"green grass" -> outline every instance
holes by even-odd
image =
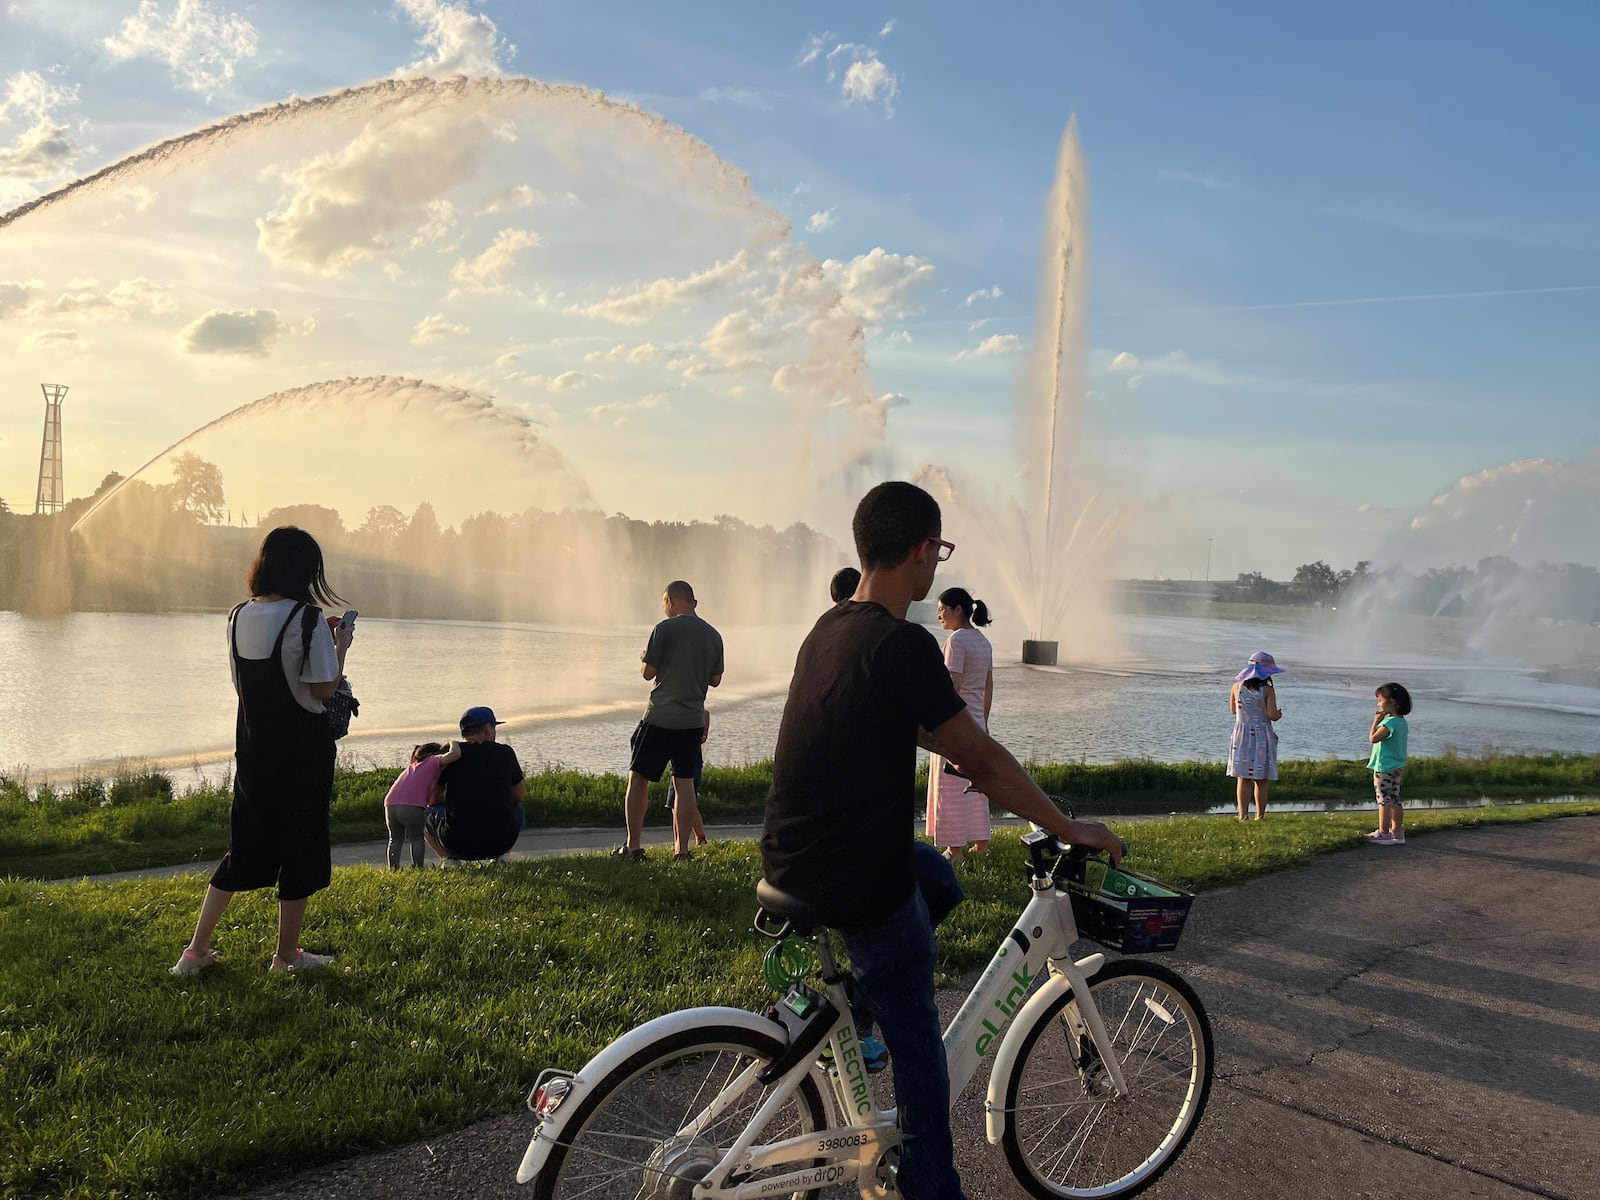
[[[0,1093],[12,1100],[0,1108],[0,1194],[19,1197],[200,1197],[245,1189],[294,1170],[428,1137],[513,1109],[544,1065],[573,1067],[637,1022],[676,1008],[715,1002],[755,1008],[769,999],[758,972],[763,942],[748,932],[758,857],[749,843],[714,846],[690,864],[619,865],[601,856],[578,856],[448,872],[341,871],[312,904],[305,945],[340,955],[336,969],[300,979],[266,975],[276,912],[270,893],[242,894],[223,921],[217,943],[225,964],[197,980],[174,980],[164,973],[189,933],[204,883],[194,876],[100,884],[0,880]],[[1126,826],[1137,869],[1203,892],[1358,845],[1371,816],[1317,814],[1250,823],[1199,817]],[[940,979],[951,984],[986,961],[1025,899],[1018,837],[1002,831],[990,857],[972,860],[963,880],[969,895],[941,932]],[[1413,813],[1406,824],[1410,838],[1439,829],[1600,813],[1598,803]]]
[[[67,789],[36,788],[0,775],[0,873],[56,878],[219,859],[227,848],[229,788],[208,786],[177,794],[169,777],[148,770],[103,781],[88,778]],[[1029,764],[1044,790],[1069,797],[1080,814],[1108,816],[1199,811],[1232,800],[1232,786],[1219,763],[1170,763],[1131,760],[1108,764]],[[1407,798],[1475,800],[1485,797],[1539,798],[1600,792],[1600,755],[1482,755],[1411,759],[1404,789]],[[624,778],[615,774],[594,775],[549,768],[527,778],[530,827],[620,826]],[[1359,761],[1285,761],[1272,792],[1273,801],[1311,803],[1363,802],[1371,796],[1370,775]],[[398,769],[339,771],[330,815],[334,842],[372,841],[385,837],[382,801]],[[706,768],[700,801],[707,823],[759,823],[771,778],[770,761],[742,766]],[[666,825],[665,783],[653,786],[647,821]]]

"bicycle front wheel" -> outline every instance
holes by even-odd
[[[610,1198],[673,1200],[690,1197],[694,1187],[720,1160],[772,1091],[752,1079],[741,1092],[733,1088],[750,1066],[770,1063],[785,1047],[782,1038],[728,1025],[710,1025],[667,1035],[645,1047],[598,1082],[583,1099],[534,1184],[537,1200],[606,1200]],[[756,1137],[759,1145],[826,1128],[826,1109],[814,1079],[807,1075]],[[747,1176],[750,1181],[781,1175],[805,1164],[791,1163],[784,1167]]]
[[[1131,1093],[1119,1098],[1098,1052],[1077,1020],[1075,996],[1069,991],[1045,1008],[1023,1036],[1019,1057],[1004,1090],[1009,1117],[1002,1140],[1007,1159],[1018,1180],[1040,1200],[1073,1197],[1111,1198],[1135,1195],[1157,1179],[1183,1149],[1203,1112],[1213,1075],[1213,1041],[1208,1019],[1198,996],[1180,975],[1158,964],[1126,959],[1107,964],[1089,979],[1089,988]]]

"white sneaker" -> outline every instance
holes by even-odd
[[[171,975],[181,977],[197,976],[218,962],[218,957],[215,952],[209,949],[197,955],[186,947],[177,963],[168,970]]]
[[[1395,843],[1392,835],[1386,832],[1376,831],[1367,835],[1367,837],[1374,845],[1391,845]]]
[[[299,948],[294,961],[286,962],[275,955],[269,969],[269,973],[286,974],[296,974],[332,966],[336,956],[315,954]]]
[[[1391,834],[1387,844],[1394,845],[1401,845],[1405,844],[1405,837],[1403,832],[1396,832]]]

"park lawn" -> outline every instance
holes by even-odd
[[[220,859],[227,847],[230,790],[213,785],[177,793],[169,776],[143,771],[104,783],[90,778],[66,789],[34,788],[0,777],[0,873],[47,879]],[[1047,792],[1067,797],[1081,815],[1110,816],[1201,811],[1232,800],[1233,788],[1220,763],[1126,760],[1107,764],[1071,763],[1029,764],[1029,770]],[[1407,765],[1405,791],[1407,798],[1476,801],[1485,797],[1539,798],[1600,793],[1600,755],[1487,755],[1415,757]],[[620,827],[624,777],[551,768],[527,776],[527,811],[532,828]],[[1363,762],[1352,760],[1296,760],[1283,762],[1272,795],[1275,802],[1321,804],[1368,800],[1372,779]],[[329,821],[334,842],[372,841],[384,838],[383,800],[398,769],[369,768],[339,771]],[[708,824],[759,823],[771,780],[771,762],[706,768],[699,806]],[[654,785],[646,821],[666,825],[665,784]]]
[[[0,1093],[20,1101],[0,1108],[0,1194],[19,1197],[202,1197],[246,1190],[293,1171],[446,1132],[513,1109],[544,1065],[575,1067],[612,1038],[645,1019],[679,1007],[715,1003],[757,1008],[769,999],[758,969],[765,942],[748,932],[758,860],[753,843],[711,846],[690,863],[623,864],[590,854],[452,871],[386,873],[368,867],[342,870],[312,904],[305,940],[308,949],[338,952],[336,968],[297,979],[267,975],[276,910],[270,893],[242,894],[223,922],[217,943],[225,963],[195,980],[165,974],[189,933],[204,881],[194,876],[99,884],[0,880]],[[1204,892],[1360,845],[1369,814],[1314,814],[1247,823],[1215,818],[1183,818],[1121,827],[1134,842],[1130,865],[1167,881]],[[991,854],[963,871],[969,898],[941,931],[941,982],[952,985],[985,962],[1026,899],[1017,834],[1002,830]],[[1408,836],[1439,829],[1600,813],[1594,803],[1413,813]]]

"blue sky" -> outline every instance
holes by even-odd
[[[1102,4],[806,6],[472,3],[231,3],[227,0],[15,0],[0,11],[0,206],[18,202],[151,143],[257,106],[386,77],[411,64],[498,71],[594,88],[667,117],[743,171],[817,259],[847,264],[881,247],[900,270],[892,309],[865,323],[873,387],[896,398],[888,433],[896,464],[956,463],[969,475],[1004,480],[1015,467],[1010,401],[1031,329],[1043,206],[1063,125],[1076,113],[1093,193],[1085,440],[1125,513],[1117,574],[1200,575],[1211,538],[1214,575],[1408,554],[1408,524],[1461,479],[1520,460],[1549,460],[1569,483],[1552,504],[1591,502],[1600,420],[1593,346],[1600,313],[1599,7],[1577,3],[1540,5],[1536,22],[1511,5],[1427,3],[1308,9],[1266,3],[1201,6]],[[606,507],[646,516],[707,516],[748,498],[748,482],[716,472],[666,499],[648,478],[677,434],[668,416],[639,412],[624,432],[601,440],[550,399],[551,436],[573,457]],[[0,423],[0,495],[26,508],[37,437],[32,375],[52,367],[18,355],[10,416]],[[1519,496],[1516,472],[1500,472],[1493,505],[1463,507],[1460,554],[1493,552]],[[162,446],[106,430],[84,470],[130,469]],[[1595,533],[1579,531],[1549,552],[1596,562]],[[750,507],[763,521],[799,518],[774,499]],[[29,277],[16,236],[0,276]],[[0,357],[19,342],[0,316]]]

